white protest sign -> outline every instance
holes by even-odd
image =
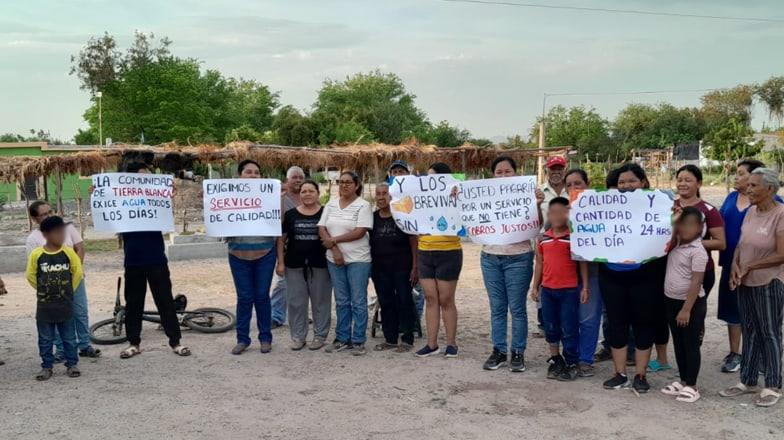
[[[517,243],[532,239],[538,235],[540,227],[535,195],[536,179],[533,175],[465,181],[461,183],[458,204],[462,212],[462,224],[471,240],[476,243],[493,245]]]
[[[616,190],[602,191],[587,190],[572,196],[570,213],[571,231],[571,251],[578,260],[618,263],[640,263],[666,255],[666,248],[672,236],[671,220],[673,201],[667,194],[659,190],[653,191],[638,190],[631,192],[620,192]]]
[[[411,235],[448,235],[455,236],[461,231],[460,214],[455,194],[459,182],[452,175],[444,174],[433,174],[421,177],[413,176],[404,176],[394,177],[390,184],[389,191],[392,199],[391,210],[396,223],[401,230]]]
[[[210,179],[203,181],[204,222],[208,236],[219,237],[264,236],[281,236],[281,181],[274,179]]]
[[[174,184],[173,176],[141,173],[107,173],[92,175],[93,192],[91,196],[91,210],[95,231],[117,233],[141,231],[157,231],[168,232],[174,230],[172,200]]]

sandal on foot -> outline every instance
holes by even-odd
[[[693,403],[700,399],[700,393],[695,389],[686,385],[681,391],[676,400],[682,402],[689,403]]]
[[[185,346],[180,345],[176,345],[178,346],[172,347],[173,352],[179,356],[185,357],[191,355],[191,352],[189,348]]]
[[[44,368],[34,377],[39,381],[45,381],[51,378],[53,374],[53,370],[50,368]]]
[[[71,378],[76,378],[81,376],[81,373],[79,369],[75,366],[71,367],[68,367],[66,371],[67,376]]]
[[[378,344],[374,347],[374,351],[385,351],[395,349],[399,346],[396,344],[392,344],[387,342],[383,342],[383,343]]]
[[[662,393],[669,396],[679,396],[684,389],[684,386],[680,382],[676,381],[671,384],[664,387],[661,390]]]
[[[739,383],[719,392],[719,396],[726,397],[732,398],[747,394],[752,394],[757,392],[757,387],[748,387],[741,383]]]
[[[134,345],[132,345],[127,348],[122,351],[121,350],[120,357],[122,359],[128,359],[133,357],[141,353],[141,351],[139,347]]]
[[[761,392],[759,396],[755,401],[755,404],[760,407],[770,407],[775,405],[779,401],[782,396],[780,390],[778,391],[768,388],[764,388]]]

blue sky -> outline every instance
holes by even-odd
[[[179,0],[163,1],[30,0],[0,2],[0,132],[24,132],[31,128],[49,129],[55,136],[69,140],[83,123],[81,115],[90,102],[87,93],[79,90],[76,78],[68,75],[70,55],[77,53],[89,37],[108,31],[125,47],[136,29],[173,39],[173,52],[179,56],[200,58],[206,68],[218,69],[226,75],[257,79],[280,93],[282,102],[309,109],[323,80],[378,68],[399,74],[433,122],[444,119],[471,130],[475,136],[492,137],[527,132],[541,110],[543,93],[692,89],[712,88],[765,80],[772,75],[784,75],[784,23],[762,23],[600,13],[452,3],[430,0],[283,0],[279,1]],[[539,0],[545,4],[648,10],[712,15],[784,18],[784,4],[779,0],[695,0],[689,1]],[[628,102],[668,101],[678,105],[699,105],[700,92],[649,96],[593,96],[549,98],[548,105],[584,104],[611,118]],[[765,112],[757,105],[755,126],[765,121]]]

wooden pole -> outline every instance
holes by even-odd
[[[30,205],[30,202],[25,191],[24,190],[24,185],[23,181],[18,183],[18,187],[20,188],[21,195],[23,196],[25,200],[26,210],[26,214],[28,218],[28,232],[32,232],[33,224],[32,218],[31,218],[29,209]]]
[[[61,215],[63,215],[64,211],[62,196],[62,174],[58,169],[56,177],[56,184],[57,212]]]
[[[84,229],[82,211],[82,200],[81,193],[78,181],[72,183],[75,195],[77,214],[77,218],[79,226],[80,235],[83,241],[85,236]]]

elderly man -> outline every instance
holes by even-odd
[[[297,166],[292,166],[287,171],[285,184],[286,188],[282,201],[282,207],[283,213],[295,208],[300,204],[300,188],[305,179],[305,174],[302,168]],[[274,287],[270,295],[272,311],[272,328],[276,328],[282,326],[286,321],[287,312],[286,291],[285,279],[276,274],[273,280]]]
[[[542,209],[542,214],[546,223],[547,215],[547,208],[550,201],[557,197],[564,197],[568,199],[568,193],[566,188],[565,179],[567,161],[562,157],[558,156],[548,158],[545,167],[547,181],[538,187],[544,194],[544,200],[541,205]]]

